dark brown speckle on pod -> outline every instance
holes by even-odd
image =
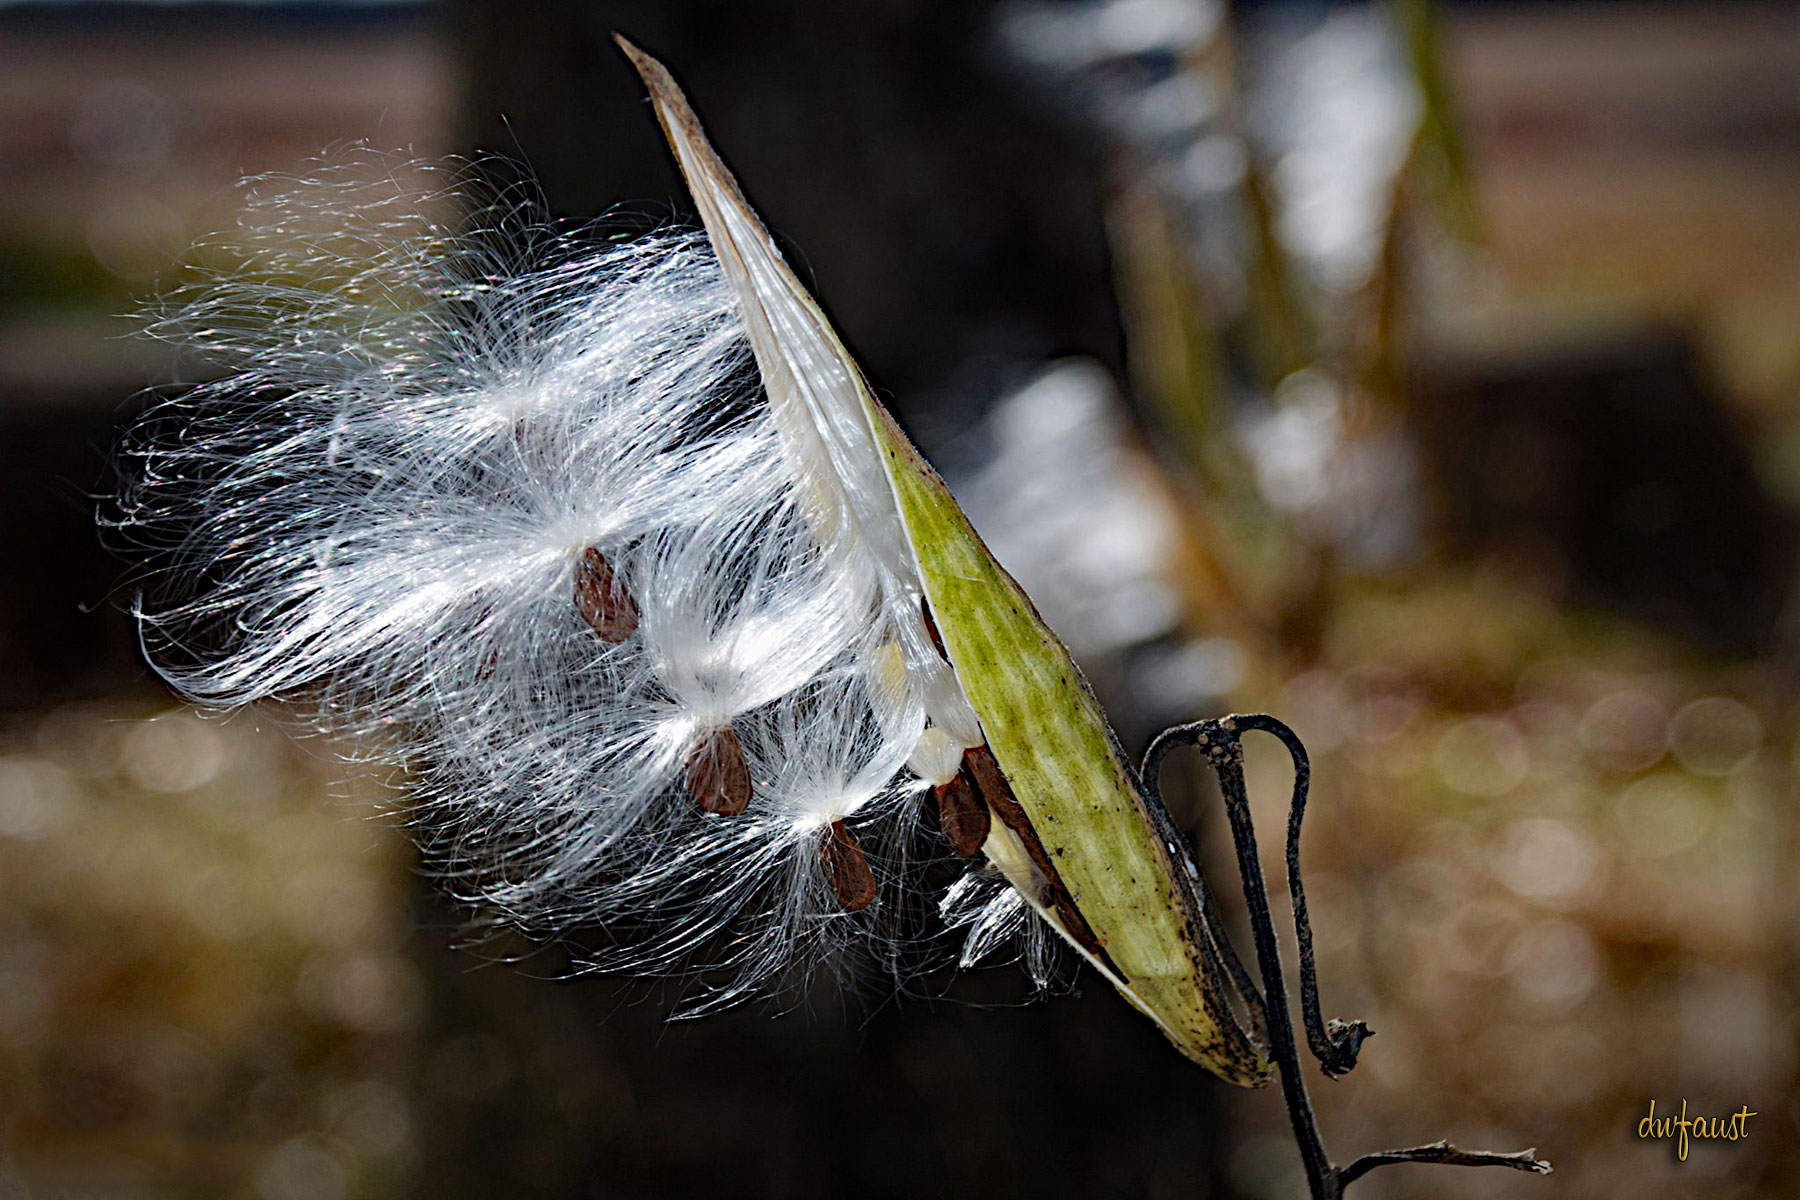
[[[745,812],[752,795],[752,784],[749,766],[738,735],[729,724],[707,734],[688,756],[685,766],[686,788],[704,811],[712,814],[734,816]]]
[[[597,548],[585,549],[576,568],[574,599],[577,610],[590,627],[603,639],[611,643],[622,643],[637,629],[639,618],[638,605],[611,565]]]
[[[856,911],[866,907],[876,899],[878,892],[877,882],[859,842],[841,819],[833,822],[821,835],[820,850],[826,875],[841,906],[847,911]]]
[[[940,828],[955,853],[964,858],[972,857],[980,851],[990,832],[991,814],[987,804],[977,792],[968,768],[965,764],[950,781],[934,788],[938,809]]]

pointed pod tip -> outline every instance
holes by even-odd
[[[706,192],[717,189],[746,213],[754,217],[730,173],[706,138],[697,115],[671,73],[661,61],[644,51],[622,34],[614,31],[614,41],[636,69],[648,92],[653,110],[668,142],[705,218]],[[713,230],[714,221],[707,219],[717,249],[720,234]]]
[[[616,30],[612,32],[612,39],[619,48],[640,71],[644,69],[645,65],[655,61],[624,34]]]
[[[615,29],[612,33],[612,43],[625,53],[625,58],[632,59],[632,67],[637,68],[637,74],[644,77],[644,83],[649,83],[651,74],[661,74],[668,77],[668,69],[641,49],[637,43]]]
[[[615,43],[637,71],[653,99],[666,99],[672,96],[679,97],[681,93],[671,74],[662,62],[639,47],[622,33],[614,31],[612,36]]]

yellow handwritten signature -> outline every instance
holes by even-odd
[[[1759,1114],[1746,1107],[1728,1117],[1689,1117],[1685,1098],[1681,1102],[1680,1117],[1656,1117],[1656,1101],[1650,1100],[1649,1114],[1638,1123],[1639,1139],[1677,1139],[1677,1159],[1685,1162],[1688,1156],[1689,1139],[1737,1141],[1748,1137],[1748,1119]]]

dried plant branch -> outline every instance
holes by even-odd
[[[1548,1160],[1536,1158],[1536,1147],[1510,1153],[1461,1150],[1447,1141],[1441,1140],[1427,1145],[1408,1149],[1380,1152],[1365,1155],[1338,1171],[1337,1180],[1340,1190],[1376,1167],[1412,1162],[1468,1166],[1503,1166],[1535,1174],[1551,1174],[1554,1168]]]
[[[1141,772],[1145,795],[1160,806],[1159,770],[1170,749],[1191,744],[1202,751],[1218,777],[1232,834],[1262,985],[1260,996],[1251,985],[1244,994],[1245,1004],[1260,1017],[1271,1058],[1279,1069],[1285,1103],[1313,1200],[1337,1200],[1350,1183],[1378,1166],[1409,1161],[1471,1166],[1499,1165],[1541,1174],[1551,1172],[1550,1162],[1536,1158],[1534,1149],[1513,1153],[1463,1151],[1443,1141],[1420,1147],[1367,1154],[1343,1169],[1334,1167],[1326,1150],[1300,1067],[1282,966],[1243,773],[1241,733],[1259,730],[1279,739],[1288,750],[1296,771],[1286,837],[1286,859],[1299,956],[1302,1013],[1309,1047],[1327,1077],[1342,1076],[1355,1066],[1362,1042],[1373,1033],[1363,1021],[1322,1020],[1312,936],[1299,863],[1300,836],[1311,775],[1309,758],[1298,736],[1282,722],[1265,714],[1246,714],[1173,727],[1158,735],[1146,753]],[[1209,904],[1207,929],[1229,964],[1238,961]],[[1231,976],[1245,989],[1240,963]]]

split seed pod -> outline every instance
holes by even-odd
[[[908,858],[931,811],[949,848],[977,863],[945,904],[990,892],[971,923],[969,958],[1018,917],[1035,912],[1196,1061],[1238,1085],[1268,1080],[1268,1057],[1236,1021],[1201,914],[1198,877],[1159,807],[1147,802],[1073,661],[877,401],[829,323],[786,265],[663,67],[629,47],[702,216],[706,236],[666,233],[610,246],[526,222],[442,167],[405,169],[365,153],[300,178],[251,180],[247,212],[214,248],[212,272],[169,301],[152,332],[213,362],[213,376],[151,410],[124,447],[131,478],[110,524],[151,559],[135,611],[147,657],[169,684],[196,701],[221,708],[279,698],[358,759],[398,767],[427,856],[460,897],[495,921],[550,937],[599,929],[592,967],[693,980],[687,1016],[770,990],[792,969],[871,947],[895,967],[896,914],[915,893]]]
[[[1029,599],[989,552],[944,485],[881,406],[825,316],[788,267],[663,65],[620,39],[641,75],[740,307],[770,402],[794,441],[817,441],[830,468],[845,474],[870,470],[852,457],[876,454],[891,490],[893,509],[957,686],[979,720],[982,742],[965,748],[948,788],[965,779],[994,815],[980,849],[1028,904],[1192,1059],[1236,1085],[1257,1086],[1270,1078],[1270,1061],[1233,1018],[1204,927],[1187,857],[1151,811],[1091,691],[1062,643],[1042,621]],[[859,514],[859,519],[879,521],[890,514]]]

